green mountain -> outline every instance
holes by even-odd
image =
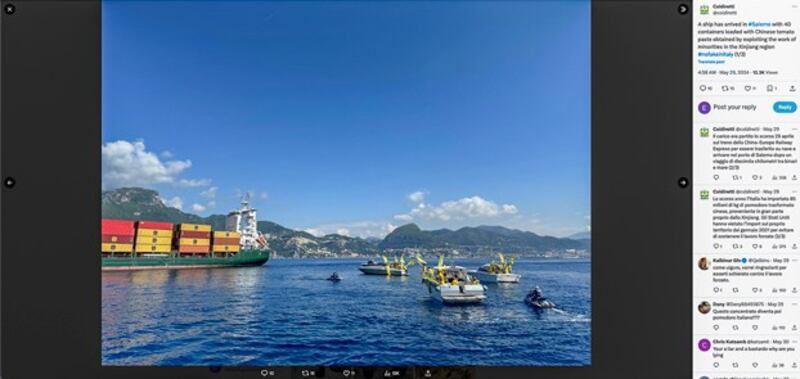
[[[543,236],[530,232],[511,229],[499,226],[464,227],[457,230],[442,229],[430,231],[423,231],[415,224],[407,224],[396,229],[385,237],[383,241],[377,246],[381,249],[453,249],[471,251],[505,251],[511,253],[535,255],[547,252],[562,252],[568,250],[589,250],[591,241],[584,239],[580,240]]]
[[[373,255],[378,254],[377,244],[360,238],[355,238],[334,234],[318,237],[303,231],[296,231],[282,226],[276,223],[268,221],[258,221],[258,230],[270,236],[269,243],[271,248],[276,251],[277,255],[284,257],[303,257],[316,256],[320,257],[329,256],[350,256]]]
[[[387,235],[378,245],[382,249],[392,249],[424,247],[441,247],[434,235],[430,232],[424,232],[415,224],[411,223],[399,227]]]

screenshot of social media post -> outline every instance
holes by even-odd
[[[692,305],[694,370],[696,377],[706,379],[738,378],[795,379],[800,378],[800,241],[800,169],[797,138],[800,125],[797,108],[800,90],[800,44],[797,31],[800,26],[800,0],[739,1],[700,1],[693,4],[694,45],[693,50],[693,199],[693,260],[694,301]]]

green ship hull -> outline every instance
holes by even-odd
[[[195,256],[179,257],[174,254],[169,256],[157,257],[102,257],[102,271],[125,271],[146,270],[169,269],[198,269],[207,268],[238,267],[259,266],[263,265],[268,261],[270,254],[269,250],[244,250],[230,257],[209,257]]]

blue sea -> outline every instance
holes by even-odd
[[[299,260],[271,260],[264,267],[165,271],[107,272],[102,274],[102,361],[104,365],[149,365],[172,366],[194,365],[247,366],[311,365],[348,366],[390,365],[395,366],[575,366],[591,364],[591,297],[590,262],[586,260],[522,260],[515,263],[514,271],[523,275],[520,284],[488,285],[488,298],[483,305],[444,306],[431,299],[420,279],[419,266],[411,267],[409,277],[367,276],[357,270],[362,259],[303,259]],[[537,284],[557,306],[556,310],[536,311],[523,302],[527,291]],[[448,263],[475,269],[486,261],[475,259],[448,259]],[[338,272],[343,280],[337,283],[324,280],[333,272]]]

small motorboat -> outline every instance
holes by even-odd
[[[486,298],[487,287],[481,284],[479,280],[471,275],[462,266],[445,266],[443,263],[443,257],[440,257],[437,267],[428,267],[421,257],[417,257],[422,266],[422,281],[427,287],[431,298],[445,305],[454,305],[475,304],[482,303]]]
[[[406,264],[404,257],[396,258],[395,256],[394,261],[390,262],[387,257],[383,256],[383,262],[378,262],[371,260],[359,266],[360,271],[367,275],[403,276],[408,276],[408,267],[412,265],[413,261]]]
[[[517,283],[520,281],[521,275],[513,273],[512,272],[514,261],[514,257],[512,257],[507,261],[503,255],[504,254],[499,254],[500,263],[492,262],[483,265],[475,271],[470,273],[483,283]]]
[[[342,280],[338,273],[334,272],[331,276],[326,279],[326,280],[330,281],[337,282]]]
[[[551,301],[544,297],[541,289],[537,286],[529,292],[525,299],[525,302],[536,309],[540,309],[541,310],[546,309],[550,309],[555,308],[555,304]]]

